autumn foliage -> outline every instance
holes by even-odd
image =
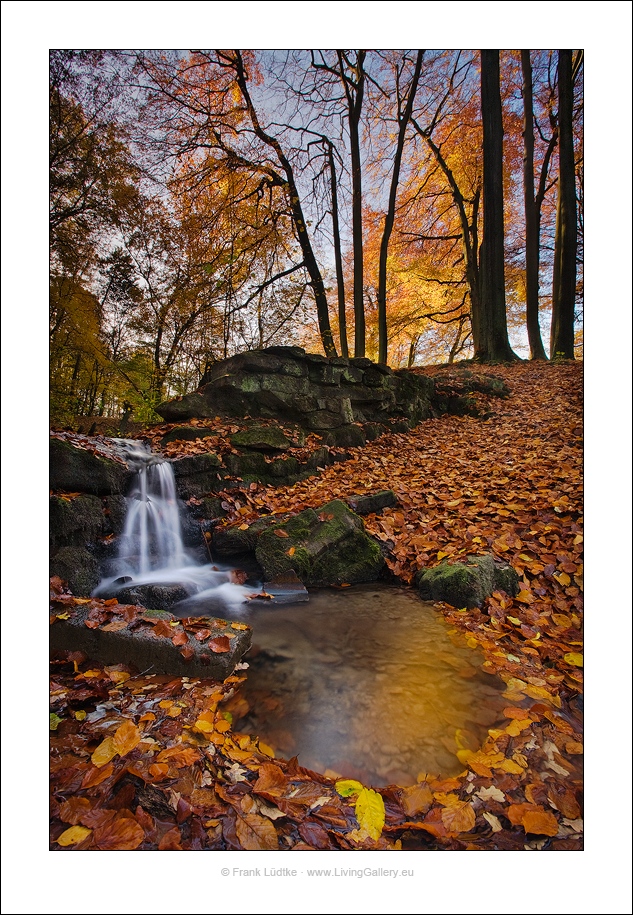
[[[56,850],[337,849],[398,849],[579,850],[582,846],[583,747],[582,728],[583,657],[582,634],[582,365],[518,364],[489,370],[504,377],[512,392],[509,399],[480,402],[491,413],[487,419],[448,416],[424,422],[414,432],[383,436],[315,477],[283,490],[256,484],[231,494],[232,523],[245,523],[265,511],[283,513],[389,487],[397,493],[399,505],[366,518],[366,528],[384,544],[391,573],[410,583],[420,567],[487,551],[509,562],[521,575],[521,590],[515,598],[497,591],[477,610],[437,605],[453,629],[484,654],[483,669],[502,678],[507,706],[481,747],[457,750],[463,771],[451,779],[429,772],[416,786],[375,788],[347,779],[332,779],[301,767],[301,760],[281,760],[255,736],[235,732],[231,722],[240,716],[239,672],[224,682],[137,674],[120,665],[104,668],[81,656],[62,656],[52,665],[51,690],[51,848]],[[54,596],[54,613],[66,612],[74,598]],[[111,620],[119,611],[112,602],[102,611]]]

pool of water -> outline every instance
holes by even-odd
[[[250,666],[242,694],[245,701],[234,706],[242,715],[235,728],[257,735],[285,759],[298,754],[300,764],[313,770],[355,778],[376,786],[413,784],[424,774],[452,775],[464,770],[455,754],[461,748],[477,749],[485,739],[488,730],[502,719],[504,683],[481,670],[482,655],[464,645],[463,637],[451,634],[442,616],[410,590],[370,585],[341,590],[313,591],[307,604],[282,607],[257,606],[249,610],[247,622],[253,627],[253,646],[246,658]]]

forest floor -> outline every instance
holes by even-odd
[[[520,575],[520,592],[515,599],[496,591],[480,610],[460,610],[441,603],[436,605],[454,630],[483,654],[483,669],[503,679],[507,706],[481,748],[456,747],[464,771],[452,778],[428,775],[415,786],[372,789],[350,780],[336,780],[302,768],[299,761],[275,759],[272,750],[254,736],[233,731],[231,705],[243,674],[239,670],[225,682],[135,674],[121,665],[103,668],[80,656],[53,663],[51,684],[52,772],[51,848],[116,850],[237,849],[294,850],[324,849],[577,850],[582,848],[583,743],[582,534],[582,364],[519,364],[480,370],[504,377],[512,392],[506,400],[481,398],[492,414],[488,419],[447,416],[425,422],[412,432],[385,435],[314,477],[282,489],[258,484],[225,493],[234,520],[247,523],[263,512],[286,512],[321,506],[331,499],[392,488],[400,504],[365,519],[366,530],[387,545],[389,568],[400,581],[409,584],[420,567],[487,551],[511,563]]]

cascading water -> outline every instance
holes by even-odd
[[[197,562],[184,546],[179,506],[173,470],[170,463],[135,441],[117,440],[118,449],[130,468],[136,470],[135,482],[129,496],[123,532],[119,541],[118,555],[110,570],[111,574],[102,579],[93,596],[110,596],[142,586],[162,587],[179,586],[188,607],[193,606],[200,613],[229,609],[233,612],[253,593],[252,589],[235,583],[230,570]]]

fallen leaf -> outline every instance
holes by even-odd
[[[235,827],[242,849],[255,851],[262,850],[278,850],[279,843],[276,831],[270,819],[261,816],[255,813],[250,813],[243,815],[237,814]]]
[[[93,831],[85,827],[76,825],[71,827],[63,832],[56,841],[56,843],[64,847],[75,845],[84,840]]]

